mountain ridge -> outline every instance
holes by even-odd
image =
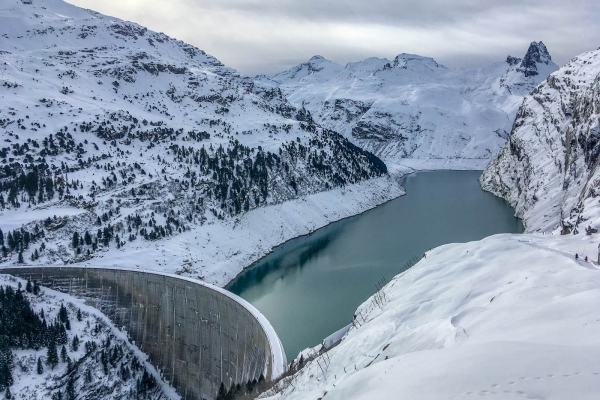
[[[580,225],[587,221],[585,226],[598,227],[597,204],[594,200],[598,185],[598,157],[600,150],[598,143],[598,81],[600,77],[600,51],[596,50],[577,56],[550,76],[525,99],[517,114],[508,142],[492,160],[480,180],[482,188],[510,201],[518,216],[524,219],[530,231],[552,231],[558,229],[564,233],[584,231]]]
[[[508,56],[506,62],[500,62],[484,68],[450,70],[429,57],[401,53],[392,60],[371,58],[341,66],[322,58],[300,64],[271,78],[255,77],[256,81],[280,88],[291,103],[308,109],[317,123],[339,132],[359,146],[374,153],[389,163],[410,165],[421,164],[440,167],[452,160],[471,161],[472,167],[482,168],[502,146],[507,138],[513,118],[523,97],[556,68],[543,42],[532,42],[523,59]],[[309,66],[318,61],[318,69]],[[293,72],[304,71],[300,75]]]

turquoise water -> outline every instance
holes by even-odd
[[[323,338],[351,322],[355,309],[376,291],[375,285],[383,278],[391,279],[412,256],[421,257],[426,250],[443,244],[477,240],[496,233],[523,233],[522,221],[514,217],[514,211],[507,202],[481,190],[477,180],[481,171],[434,171],[411,174],[403,178],[406,195],[357,216],[334,223],[307,236],[294,239],[280,246],[241,275],[228,286],[229,290],[249,301],[267,317],[279,335],[290,361],[303,349],[319,344]]]

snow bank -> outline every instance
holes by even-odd
[[[413,268],[393,279],[384,289],[387,301],[380,307],[371,298],[358,308],[355,325],[339,345],[301,370],[283,392],[270,398],[313,399],[327,395],[327,399],[378,399],[402,397],[424,399],[457,398],[466,399],[484,395],[497,395],[501,398],[596,399],[600,388],[600,316],[597,305],[600,301],[600,271],[595,263],[574,260],[574,252],[594,256],[597,244],[592,237],[564,237],[548,235],[496,235],[477,242],[446,245],[433,250]]]
[[[315,194],[303,198],[253,210],[234,220],[217,221],[200,226],[193,226],[192,230],[164,240],[155,242],[138,242],[133,246],[98,254],[94,259],[82,266],[90,265],[148,269],[181,274],[201,279],[219,286],[224,286],[238,275],[242,270],[267,254],[276,246],[296,237],[310,233],[330,223],[359,214],[404,194],[400,177],[409,169],[398,169],[389,177],[378,178],[345,187]]]

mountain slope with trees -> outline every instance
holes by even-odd
[[[147,268],[160,268],[202,277],[206,273],[187,265],[198,250],[164,244],[168,240],[204,236],[212,248],[222,242],[213,235],[225,225],[234,224],[252,211],[334,190],[349,192],[347,188],[358,185],[363,189],[352,210],[339,210],[342,214],[360,212],[401,194],[399,187],[381,196],[385,186],[390,184],[386,165],[374,155],[358,147],[339,134],[316,124],[307,109],[293,107],[279,90],[238,74],[198,48],[135,24],[75,7],[60,0],[0,0],[0,162],[1,264],[83,262],[94,259],[94,264],[102,264],[104,257],[127,260],[123,255],[149,248],[161,254],[169,253],[178,258],[166,267],[152,257],[141,260]],[[253,249],[226,272],[229,277],[280,242],[265,236],[281,233],[257,233]],[[316,223],[314,219],[298,232],[283,227],[286,236],[304,234]],[[222,231],[235,235],[229,226]]]
[[[83,304],[73,297],[39,286],[36,282],[26,281],[5,275],[0,275],[0,392],[6,398],[68,400],[83,399],[97,400],[109,398],[126,400],[178,398],[173,389],[160,379],[158,372],[145,361],[146,356],[125,339],[123,334],[96,310]]]

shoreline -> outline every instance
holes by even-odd
[[[353,215],[350,215],[328,223],[307,233],[290,238],[272,247],[271,250],[256,260],[247,265],[222,287],[227,290],[232,284],[236,280],[243,274],[254,267],[260,262],[275,251],[278,248],[293,240],[303,237],[311,235],[317,231],[338,222],[361,215],[369,211],[395,200],[399,199],[407,194],[402,182],[400,182],[400,186],[404,191],[404,193]],[[484,171],[477,168],[473,169],[441,169],[433,167],[431,168],[415,169],[411,167],[412,171],[397,175],[396,179],[403,181],[407,176],[421,172],[432,172],[440,170],[457,171]],[[396,164],[388,167],[388,168],[392,168],[396,167],[407,168],[403,165]]]

